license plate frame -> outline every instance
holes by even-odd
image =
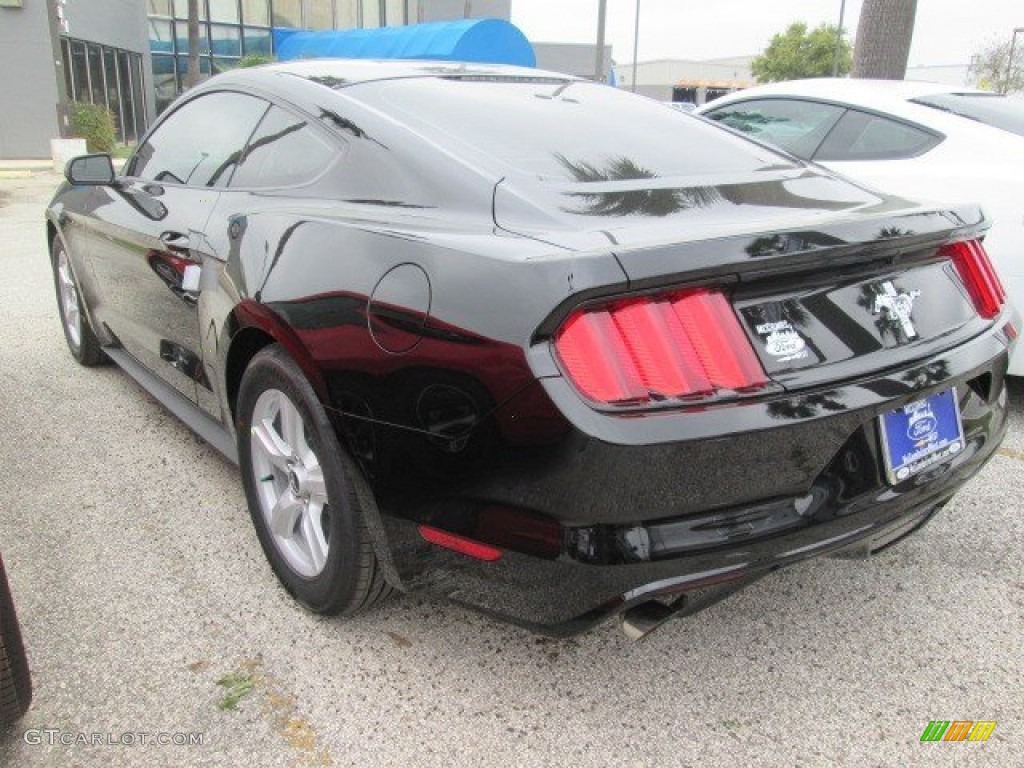
[[[961,452],[965,446],[959,403],[955,388],[950,388],[913,401],[880,415],[878,421],[882,445],[883,464],[890,485],[896,485]]]

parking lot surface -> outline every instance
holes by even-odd
[[[639,644],[628,640],[612,622],[576,639],[549,640],[443,603],[403,595],[352,621],[319,618],[302,611],[277,585],[254,534],[236,471],[115,367],[79,368],[67,353],[57,314],[44,237],[43,210],[59,178],[46,174],[0,181],[0,545],[16,599],[34,677],[35,699],[25,719],[0,739],[0,766],[170,766],[629,766],[1024,765],[1024,566],[1024,385],[1014,384],[1011,430],[1000,452],[931,524],[910,539],[868,561],[820,559],[779,572],[703,613],[671,624]],[[985,743],[920,743],[930,720],[994,720],[999,724]]]

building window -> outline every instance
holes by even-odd
[[[103,63],[105,86],[106,105],[113,115],[116,134],[124,140],[125,134],[125,126],[120,95],[120,88],[118,80],[117,61],[117,54],[115,50],[108,48],[103,48]]]
[[[90,103],[99,104],[105,103],[105,92],[104,79],[100,46],[92,43],[87,43]]]
[[[245,24],[249,25],[270,26],[270,18],[268,0],[241,0],[242,16],[242,20]]]
[[[269,29],[263,29],[246,27],[243,31],[244,37],[244,55],[252,55],[271,56],[272,50],[271,33]]]
[[[310,29],[319,30],[332,29],[334,26],[334,16],[331,0],[308,0],[305,9],[305,26]]]
[[[381,26],[381,0],[361,0],[361,26],[364,28],[375,28]]]
[[[399,26],[407,24],[406,15],[406,0],[385,0],[385,24],[388,26]]]
[[[89,101],[87,61],[85,43],[80,41],[70,41],[71,58],[70,65],[73,81],[72,87],[69,91],[69,96],[73,101],[85,102]]]
[[[212,55],[219,57],[239,57],[241,53],[240,31],[238,27],[225,25],[211,25],[210,37]]]
[[[122,106],[124,141],[137,141],[139,136],[138,113],[144,114],[145,108],[143,103],[136,104],[132,87],[132,79],[130,67],[130,54],[126,51],[121,50],[116,52],[119,87],[119,99]]]
[[[178,53],[187,58],[189,48],[188,35],[188,25],[186,21],[178,21],[175,25],[175,44]],[[199,52],[201,56],[210,54],[210,46],[207,28],[207,24],[199,24]]]
[[[131,53],[129,57],[131,69],[132,93],[136,123],[137,138],[141,139],[147,128],[148,124],[145,105],[143,67],[141,55]]]
[[[357,28],[359,25],[359,4],[360,0],[335,0],[335,28],[340,29],[346,29]]]
[[[273,26],[280,27],[284,27],[299,28],[303,26],[302,15],[302,0],[274,0],[272,4],[272,10]]]
[[[239,13],[238,0],[209,0],[209,15],[212,22],[240,23]]]
[[[272,28],[343,29],[404,25],[415,15],[413,0],[198,0],[201,74],[217,73],[236,66],[240,57],[250,55],[273,56]],[[188,44],[187,31],[187,0],[147,0],[152,61],[158,111],[162,111],[181,91],[187,69]],[[81,51],[87,66],[91,66],[87,54]],[[89,88],[87,76],[81,87]]]
[[[68,38],[61,38],[61,49],[62,67],[65,83],[65,90],[66,98],[70,99],[74,99],[74,85],[72,69],[72,60],[70,44]]]
[[[160,53],[173,53],[174,49],[173,26],[171,22],[151,19],[149,21],[149,44],[151,53],[155,54]]]
[[[153,78],[157,113],[162,112],[173,100],[179,92],[176,69],[176,57],[153,54],[152,59]]]
[[[188,0],[174,0],[174,17],[181,19],[188,19]],[[207,20],[206,5],[205,0],[197,0],[199,17],[201,21]]]
[[[61,48],[64,59],[65,81],[69,100],[99,104],[107,107],[113,115],[117,140],[124,143],[135,141],[144,132],[146,125],[146,112],[142,79],[142,55],[137,53],[67,38],[61,38]]]

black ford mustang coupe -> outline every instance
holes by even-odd
[[[311,60],[231,72],[190,91],[160,118],[118,176],[103,154],[76,158],[48,211],[47,228],[61,319],[71,353],[85,366],[111,359],[239,466],[254,526],[271,565],[286,589],[313,612],[353,614],[394,590],[425,590],[549,634],[569,634],[617,614],[634,635],[705,606],[778,567],[821,554],[874,552],[922,526],[992,456],[1006,429],[1006,359],[1021,326],[981,245],[987,224],[979,208],[930,206],[884,195],[649,100],[571,77],[517,68],[444,63]]]

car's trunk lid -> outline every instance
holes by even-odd
[[[768,376],[783,387],[796,389],[857,376],[929,356],[970,336],[983,326],[953,264],[938,251],[945,242],[977,235],[985,221],[977,207],[943,210],[872,192],[815,169],[765,171],[701,186],[674,186],[662,180],[559,188],[540,185],[545,209],[561,212],[530,220],[524,196],[514,189],[495,190],[495,219],[501,226],[572,249],[607,249],[614,253],[628,277],[630,292],[656,291],[665,286],[708,285],[724,287]]]

